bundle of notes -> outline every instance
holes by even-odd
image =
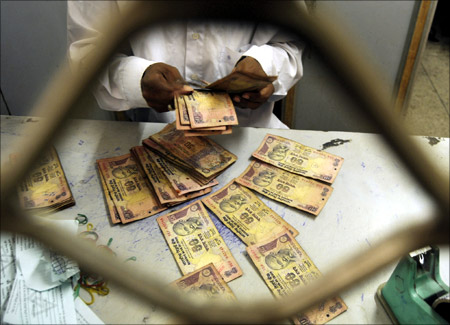
[[[257,160],[252,161],[246,170],[236,179],[237,183],[252,189],[268,197],[285,204],[312,214],[318,215],[328,200],[333,190],[332,187],[321,182],[309,178],[313,178],[329,183],[333,182],[343,163],[343,158],[303,145],[292,140],[274,135],[267,134],[258,149],[252,154]]]
[[[237,160],[236,156],[222,147],[211,139],[202,136],[196,137],[186,137],[183,131],[177,130],[174,123],[167,125],[164,129],[144,140],[143,145],[164,161],[168,162],[179,169],[187,173],[197,182],[204,185],[208,184],[216,177]]]
[[[51,147],[38,161],[32,168],[22,183],[18,186],[18,195],[20,203],[23,208],[31,211],[37,214],[45,214],[60,210],[75,205],[74,199],[64,173],[62,166],[55,148]],[[13,164],[20,158],[17,154],[10,154],[10,163]]]
[[[195,91],[190,94],[178,96],[174,98],[175,105],[176,125],[177,129],[184,132],[185,136],[201,136],[221,134],[232,134],[232,125],[238,125],[238,121],[235,109],[230,97],[226,92]]]
[[[143,146],[132,147],[129,154],[97,160],[97,163],[110,216],[113,223],[127,223],[145,218],[160,212],[170,207],[211,192],[213,186],[219,184],[215,177],[236,161],[237,157],[210,139],[202,137],[185,138],[184,133],[175,129],[174,124],[169,124],[161,131],[143,140]]]

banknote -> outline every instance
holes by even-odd
[[[208,130],[200,129],[190,130],[184,131],[184,135],[187,137],[194,136],[208,136],[215,135],[232,134],[232,128],[231,126],[227,126],[225,130]]]
[[[289,172],[260,161],[252,161],[246,170],[236,180],[237,183],[252,189],[268,197],[298,209],[303,210],[317,216],[327,201],[333,191],[332,187],[310,179]]]
[[[289,232],[285,231],[269,239],[246,248],[247,252],[274,296],[278,298],[291,295],[294,290],[310,283],[322,275],[320,272],[295,239],[291,236]],[[296,315],[293,319],[295,324],[323,324],[334,318],[347,310],[347,306],[339,296],[326,300],[310,309],[302,314]]]
[[[277,214],[267,206],[254,194],[248,189],[235,182],[233,180],[218,191],[201,200],[229,229],[230,229],[247,245],[253,245],[268,237],[271,237],[285,230],[289,231],[294,238],[299,232],[285,221]]]
[[[212,262],[224,280],[228,282],[242,275],[242,271],[214,225],[201,201],[197,201],[179,210],[157,218],[158,223],[171,251],[175,258],[179,267],[184,275],[192,272]]]
[[[258,149],[252,155],[256,158],[265,162],[293,173],[321,180],[329,183],[333,183],[343,163],[344,159],[335,155],[303,145],[292,140],[275,135],[267,134]]]
[[[179,116],[179,121],[181,125],[186,125],[190,127],[190,121],[188,113],[188,110],[184,99],[184,95],[180,95],[182,96],[176,96],[174,99],[176,109]]]
[[[98,167],[105,181],[107,188],[110,193],[119,214],[122,223],[127,223],[145,218],[160,212],[166,209],[158,201],[155,194],[146,181],[143,174],[139,170],[136,162],[130,153],[120,156],[97,160]]]
[[[182,292],[189,295],[193,295],[201,301],[219,300],[223,302],[229,301],[233,302],[237,300],[234,294],[215,267],[211,262],[210,264],[206,265],[191,273],[187,274],[181,278],[176,280],[169,285],[176,288]]]
[[[194,170],[205,177],[212,177],[224,170],[236,161],[237,157],[207,137],[185,137],[183,132],[176,129],[174,123],[167,125],[164,129],[149,137],[161,147],[168,151],[180,161],[188,165]]]
[[[180,197],[177,193],[173,188],[170,183],[151,158],[147,150],[142,146],[135,146],[130,149],[132,153],[134,153],[136,160],[139,161],[142,168],[157,195],[159,202],[163,205],[167,203],[183,202],[188,198],[181,196]]]
[[[50,212],[72,206],[75,204],[70,188],[65,176],[62,166],[55,148],[52,145],[38,160],[31,169],[23,182],[19,183],[18,188],[18,196],[22,207],[28,209],[43,213]],[[10,154],[10,164],[14,164],[20,159],[20,155],[16,154]]]
[[[188,173],[182,169],[178,168],[173,164],[156,153],[149,150],[147,150],[149,155],[155,163],[168,180],[178,195],[182,195],[200,190],[217,185],[218,181],[214,179],[205,185],[196,182],[192,175]]]
[[[278,78],[275,76],[268,76],[264,77],[257,75],[235,71],[225,77],[207,85],[205,88],[215,90],[225,91],[229,93],[239,93],[252,91],[259,90],[266,87],[269,84],[276,80]]]
[[[237,125],[238,121],[235,109],[230,97],[227,93],[223,92],[222,93],[214,92],[195,91],[184,97],[188,112],[191,128],[202,128],[216,126]]]
[[[117,209],[115,205],[111,196],[111,194],[108,189],[102,174],[99,169],[99,171],[100,179],[106,202],[108,208],[111,221],[114,224],[121,223],[121,220]]]

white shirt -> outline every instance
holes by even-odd
[[[134,56],[117,55],[99,78],[94,90],[94,94],[100,107],[107,110],[123,111],[141,107],[149,107],[142,95],[140,84],[142,75],[148,66],[157,62],[163,62],[177,68],[184,79],[190,81],[204,80],[210,82],[220,79],[230,73],[241,56],[251,56],[259,62],[267,75],[279,77],[273,83],[275,91],[268,101],[255,110],[236,108],[240,126],[248,126],[274,128],[287,128],[273,113],[274,102],[284,97],[289,89],[301,78],[303,71],[301,60],[302,48],[301,43],[289,35],[283,34],[276,29],[265,25],[250,23],[229,23],[205,21],[199,22],[187,21],[160,25],[142,30],[129,40]],[[95,28],[96,21],[105,14],[115,11],[120,12],[121,3],[114,1],[68,1],[68,30],[69,56],[72,66],[82,65],[82,60],[93,47],[100,34]],[[146,121],[171,122],[175,119],[174,112],[158,113],[152,109],[146,109]]]

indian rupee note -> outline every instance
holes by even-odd
[[[258,197],[245,187],[237,183],[233,180],[218,191],[201,200],[229,229],[230,229],[247,245],[253,245],[267,238],[286,230],[295,238],[299,232],[285,221],[277,214],[262,202]]]
[[[117,208],[122,223],[127,223],[145,218],[167,209],[160,204],[153,191],[146,181],[143,174],[139,170],[136,162],[130,153],[120,156],[97,160],[98,165],[108,189]]]
[[[239,93],[259,90],[266,87],[269,84],[276,80],[278,78],[275,76],[262,76],[251,74],[245,74],[239,71],[235,71],[224,77],[208,85],[204,88],[215,90],[225,91],[229,93]]]
[[[171,184],[174,189],[178,194],[178,195],[182,195],[200,190],[217,185],[218,181],[214,179],[205,185],[196,182],[192,175],[191,175],[182,169],[178,168],[173,164],[156,153],[149,150],[147,150],[149,155],[155,163]]]
[[[111,194],[108,189],[102,174],[99,169],[99,173],[102,187],[105,196],[106,204],[108,208],[110,216],[111,222],[114,224],[121,223],[121,220],[117,209],[112,199]],[[99,168],[98,164],[97,163],[98,170]]]
[[[265,162],[293,173],[321,180],[332,184],[342,166],[344,159],[335,155],[303,145],[295,141],[271,134],[267,134],[258,149],[252,155],[256,158]]]
[[[273,237],[246,248],[247,252],[274,296],[278,298],[291,295],[293,291],[310,283],[322,275],[320,272],[295,239],[291,236],[289,232],[285,231]],[[293,319],[295,324],[323,324],[334,318],[347,310],[347,306],[339,296],[326,300],[310,309],[302,314],[296,315]]]
[[[213,263],[211,263],[191,273],[187,274],[181,278],[176,280],[169,285],[176,288],[185,294],[192,295],[197,299],[201,301],[207,302],[211,300],[219,300],[223,302],[233,302],[237,300],[234,294],[215,267]]]
[[[266,163],[258,161],[252,161],[248,167],[236,180],[237,183],[252,189],[270,198],[296,208],[313,214],[318,215],[327,201],[333,191],[332,187],[310,179],[283,170]]]
[[[28,209],[39,210],[43,212],[49,212],[71,206],[75,204],[72,194],[57,153],[53,145],[38,159],[37,163],[33,166],[23,182],[19,183],[18,190],[18,196],[22,207]],[[10,154],[10,164],[14,164],[21,157],[17,154]]]
[[[222,147],[217,143],[206,137],[185,137],[183,131],[176,130],[174,123],[167,125],[164,129],[149,137],[161,147],[168,151],[179,160],[188,165],[194,170],[205,177],[213,177],[227,168],[237,160],[236,156]]]
[[[157,221],[175,259],[183,274],[188,274],[212,262],[224,280],[228,282],[242,275],[242,271],[214,225],[201,201],[197,201],[175,212],[157,218]]]
[[[190,123],[193,129],[198,128],[232,125],[238,125],[237,115],[233,104],[230,97],[227,93],[206,92],[200,91],[194,91],[194,92],[184,97],[188,111]]]

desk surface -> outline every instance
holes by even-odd
[[[343,139],[342,144],[325,150],[344,158],[344,164],[333,185],[334,190],[328,202],[317,217],[258,195],[265,203],[299,231],[297,240],[320,270],[324,273],[329,270],[344,257],[367,248],[394,231],[417,221],[426,220],[433,208],[433,204],[416,183],[405,171],[402,163],[388,149],[379,135],[347,132],[332,132],[246,128],[234,128],[232,135],[216,136],[212,138],[238,156],[238,161],[218,177],[219,183],[213,190],[217,190],[242,173],[249,164],[251,155],[267,133],[279,135],[321,150],[322,145],[334,139]],[[55,144],[76,202],[75,206],[53,214],[50,218],[73,218],[79,213],[86,215],[100,236],[97,243],[105,245],[112,237],[111,248],[122,262],[135,255],[137,261],[128,261],[157,275],[166,284],[182,276],[161,232],[154,216],[126,225],[114,225],[110,223],[95,162],[97,159],[126,154],[132,146],[139,145],[143,139],[163,128],[164,124],[81,120],[70,120]],[[341,294],[349,310],[329,323],[390,323],[389,318],[374,299],[377,287],[388,279],[397,264],[393,263],[366,280]],[[157,307],[145,306],[134,298],[110,284],[111,292],[107,297],[97,297],[92,308],[105,323],[160,323],[172,318]],[[274,299],[245,252],[245,245],[214,216],[211,217],[244,272],[243,276],[229,283],[239,301],[259,298]],[[1,116],[1,148],[3,165],[11,152],[19,152],[27,148],[13,148],[12,141],[24,134],[22,127],[28,123],[39,123],[39,118]],[[449,138],[438,138],[414,137],[448,178],[449,172]],[[448,247],[441,247],[441,276],[448,285]],[[180,208],[184,204],[159,213],[161,215]],[[80,226],[80,232],[86,228]]]

